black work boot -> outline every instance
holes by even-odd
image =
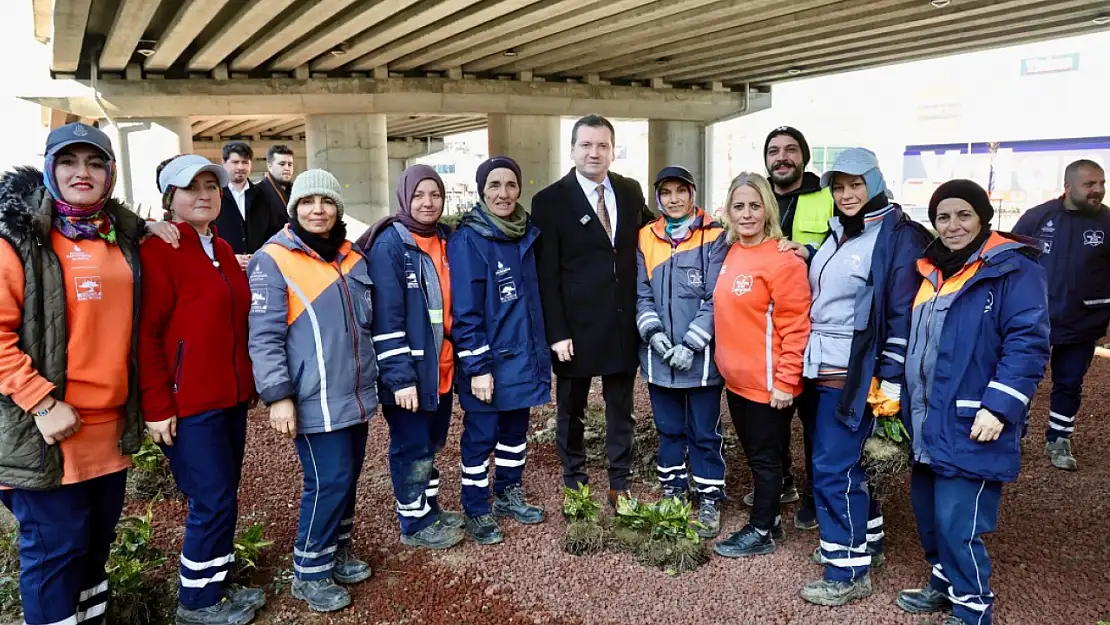
[[[264,591],[260,589],[247,587],[234,583],[228,583],[224,585],[224,596],[231,602],[246,606],[254,610],[261,609],[266,603],[266,596]]]
[[[870,576],[866,574],[852,582],[841,582],[823,579],[806,584],[799,593],[803,600],[818,605],[834,607],[844,605],[854,600],[865,598],[872,594],[872,587]]]
[[[478,517],[467,517],[466,526],[467,532],[478,544],[485,545],[490,545],[502,542],[503,538],[503,534],[494,517],[490,514],[486,514]]]
[[[357,558],[351,550],[350,545],[346,544],[338,548],[335,555],[335,566],[333,570],[333,575],[336,581],[342,584],[354,584],[368,579],[372,574],[372,569],[367,563]]]
[[[914,614],[926,614],[949,610],[951,606],[951,602],[945,594],[938,591],[927,584],[924,588],[903,590],[897,595],[896,604],[905,611]]]
[[[695,532],[702,538],[707,539],[715,538],[719,535],[720,527],[720,513],[718,500],[705,498],[700,503],[697,519],[698,524],[695,528]]]
[[[815,502],[812,496],[807,494],[800,497],[799,504],[795,511],[794,520],[794,524],[797,529],[805,531],[815,530],[819,527],[815,507]]]
[[[246,605],[224,600],[212,606],[195,610],[190,610],[179,604],[175,616],[175,625],[246,625],[255,618],[255,610]]]
[[[294,598],[306,602],[312,611],[321,612],[330,612],[339,610],[348,606],[351,601],[348,591],[344,588],[336,584],[332,577],[318,580],[303,580],[295,578],[292,584],[291,594]]]
[[[535,524],[542,523],[545,519],[545,513],[543,509],[537,506],[527,503],[522,486],[518,485],[507,486],[501,494],[494,497],[492,510],[495,517],[511,517],[518,522],[524,524]]]
[[[412,535],[401,535],[401,543],[408,546],[421,547],[432,549],[447,549],[459,543],[464,537],[464,533],[461,528],[449,526],[440,521],[435,522]]]

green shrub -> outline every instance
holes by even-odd
[[[615,525],[611,533],[611,544],[621,550],[631,552],[638,561],[648,566],[660,568],[670,575],[675,575],[693,570],[709,560],[708,551],[695,530],[701,525],[693,519],[692,504],[675,497],[667,497],[653,503],[646,503],[621,497],[618,501]]]
[[[564,487],[564,511],[569,521],[564,537],[564,551],[573,555],[588,555],[602,551],[605,546],[605,531],[599,524],[600,505],[593,499],[591,490],[587,484],[581,484],[575,489]]]
[[[564,487],[564,513],[573,520],[582,520],[597,523],[601,506],[593,498],[593,494],[588,484],[581,484],[575,489]]]
[[[6,621],[17,621],[21,615],[21,601],[19,585],[20,575],[18,525],[0,533],[0,618]]]
[[[696,544],[701,540],[695,530],[698,525],[693,519],[692,503],[675,497],[667,497],[653,503],[646,503],[622,497],[618,501],[616,523],[625,527],[645,533],[652,539],[687,540]]]
[[[173,595],[174,588],[158,570],[166,562],[166,557],[151,542],[154,531],[152,523],[152,508],[148,506],[144,516],[130,516],[121,518],[117,526],[117,537],[111,548],[106,569],[112,594],[108,612],[108,621],[116,625],[145,625],[167,622],[174,606]]]

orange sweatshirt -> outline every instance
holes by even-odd
[[[71,241],[52,229],[52,244],[61,264],[66,293],[67,341],[67,361],[65,402],[72,405],[81,418],[82,427],[77,434],[61,443],[64,465],[63,485],[80,482],[128,468],[130,459],[119,454],[118,443],[123,425],[123,411],[127,398],[133,312],[133,274],[120,249],[101,240]],[[18,346],[24,296],[24,275],[18,253],[5,241],[0,240],[0,391],[28,411],[56,388],[34,369],[30,359]]]
[[[772,387],[795,396],[801,394],[803,355],[810,330],[809,314],[811,295],[805,263],[791,252],[778,252],[778,240],[768,240],[748,249],[737,243],[732,245],[726,257],[714,291],[715,360],[729,390],[754,402],[770,403]]]
[[[440,375],[439,394],[443,395],[451,392],[454,376],[454,352],[452,344],[445,338],[451,334],[451,302],[450,277],[446,254],[446,244],[436,235],[425,237],[413,235],[414,240],[424,253],[428,254],[434,264],[440,284],[443,300],[443,324],[445,337],[441,351],[439,371]]]

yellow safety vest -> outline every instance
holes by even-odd
[[[798,196],[793,220],[791,240],[804,245],[819,246],[824,240],[829,230],[829,221],[834,211],[834,203],[830,192],[827,188],[822,190]]]

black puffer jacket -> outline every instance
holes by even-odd
[[[34,168],[22,167],[0,176],[0,236],[14,248],[21,260],[25,277],[24,300],[19,338],[20,349],[30,356],[33,368],[57,387],[52,395],[60,400],[64,397],[66,380],[67,329],[65,291],[60,263],[49,242],[53,213],[53,201],[45,190],[42,173]],[[62,481],[63,465],[59,446],[47,446],[32,417],[5,395],[0,394],[0,484],[21,489],[45,490],[57,488]],[[137,347],[138,343],[139,270],[138,245],[146,223],[116,200],[110,200],[104,208],[115,220],[119,246],[133,273],[135,303],[129,369],[129,390],[125,413],[126,422],[120,441],[120,451],[125,454],[135,453],[141,445],[143,426],[139,408]]]

